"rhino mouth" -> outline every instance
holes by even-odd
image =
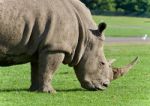
[[[108,87],[101,85],[97,85],[99,86],[95,85],[94,88],[95,86],[95,90],[104,90]]]
[[[82,88],[92,91],[94,91],[101,90],[101,91],[105,90],[108,86],[107,84],[103,84],[92,82],[85,82],[81,84]]]

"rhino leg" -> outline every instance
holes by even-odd
[[[38,88],[38,61],[36,60],[37,61],[32,61],[31,64],[31,85],[29,89],[31,91],[36,91]]]
[[[40,52],[39,59],[39,76],[38,74],[39,86],[38,91],[43,92],[54,93],[56,92],[53,88],[51,84],[52,77],[54,73],[58,67],[62,62],[64,58],[64,54],[60,53],[52,53],[42,52],[41,54]]]

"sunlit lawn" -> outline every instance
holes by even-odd
[[[141,36],[145,36],[143,35],[148,34],[150,37],[150,18],[145,18],[133,17],[117,16],[93,16],[93,17],[97,24],[100,22],[106,22],[108,26],[107,30],[106,31],[106,36],[124,37],[130,36],[128,37],[139,36],[137,37]]]

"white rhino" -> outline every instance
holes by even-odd
[[[82,87],[89,90],[103,90],[109,85],[110,81],[122,75],[127,72],[131,65],[135,63],[137,59],[134,60],[129,67],[121,68],[112,68],[109,63],[106,59],[103,50],[104,37],[103,32],[106,27],[106,23],[100,23],[98,28],[92,18],[90,11],[78,0],[1,0],[0,5],[0,66],[7,66],[19,64],[23,64],[29,62],[31,63],[31,82],[30,91],[37,91],[53,93],[55,91],[50,82],[51,82],[53,74],[61,63],[67,64],[70,66],[74,67],[76,75],[81,84]]]

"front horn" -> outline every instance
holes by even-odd
[[[138,57],[136,57],[132,62],[125,66],[121,68],[112,67],[113,72],[114,76],[113,74],[113,79],[117,79],[119,77],[124,75],[125,74],[137,63]]]

